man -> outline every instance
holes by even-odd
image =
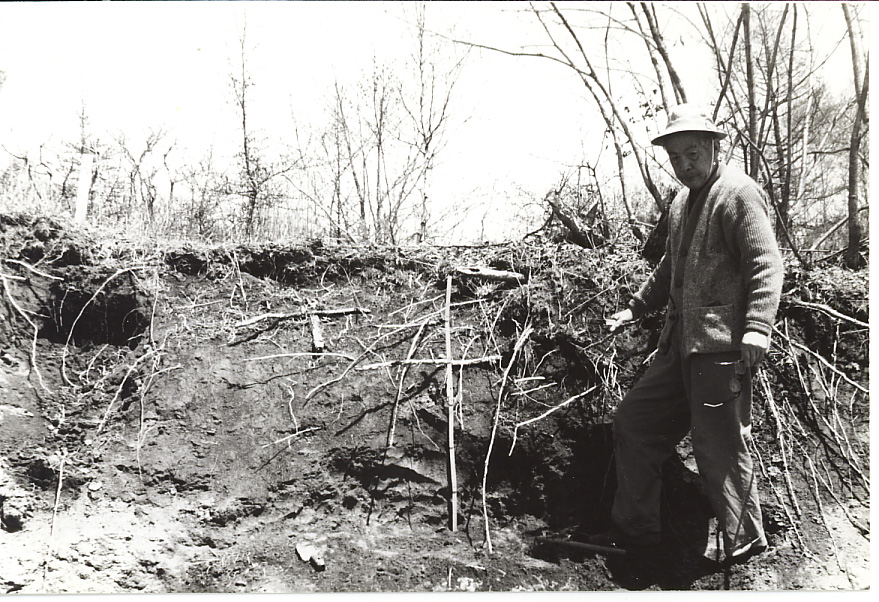
[[[654,362],[617,408],[614,420],[614,443],[618,482],[612,513],[613,531],[591,539],[596,543],[618,545],[631,550],[656,550],[660,543],[660,498],[661,466],[688,431],[704,488],[717,517],[727,563],[742,561],[766,549],[754,469],[749,449],[752,372],[766,353],[783,283],[783,263],[771,225],[766,199],[758,184],[737,167],[719,164],[719,140],[726,136],[705,113],[686,103],[670,111],[667,128],[651,142],[665,148],[676,176],[685,187],[674,199],[669,210],[669,234],[664,258],[625,309],[607,320],[612,332],[647,312],[667,305],[667,316]]]

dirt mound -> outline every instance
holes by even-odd
[[[536,535],[564,536],[577,528],[595,530],[607,523],[614,482],[609,421],[621,393],[643,372],[658,335],[659,315],[614,338],[603,332],[603,318],[618,308],[649,269],[634,250],[606,247],[587,251],[560,244],[515,244],[480,248],[354,249],[322,245],[143,249],[117,241],[98,244],[85,233],[45,218],[0,215],[0,251],[4,298],[0,310],[0,518],[1,586],[8,592],[43,593],[367,591],[860,588],[868,586],[868,396],[859,389],[867,384],[866,274],[838,271],[792,275],[754,417],[770,552],[742,567],[723,570],[717,562],[716,532],[685,441],[666,470],[663,512],[673,566],[651,579],[618,571],[602,557],[577,555],[535,544]],[[447,331],[455,361],[455,422],[459,531],[449,532]],[[519,282],[468,278],[454,268],[465,265],[518,272]],[[444,322],[447,275],[452,275],[450,328]],[[826,286],[831,276],[846,286]]]

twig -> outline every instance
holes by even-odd
[[[806,391],[806,396],[813,411],[821,420],[830,432],[836,445],[839,449],[839,454],[846,462],[849,466],[861,479],[869,490],[870,487],[870,480],[864,473],[858,463],[857,457],[844,430],[841,437],[838,430],[834,428],[823,412],[818,409],[812,396]],[[823,378],[820,372],[812,368],[812,371],[822,380],[821,384],[824,388]],[[834,414],[835,416],[836,402],[833,398]],[[828,394],[828,398],[832,397]]]
[[[245,311],[248,309],[248,301],[246,292],[243,281],[242,274],[236,251],[233,250],[229,256],[232,262],[237,278],[236,284],[230,296],[229,303],[230,307],[234,307],[234,301],[235,291],[240,289]]]
[[[90,373],[97,359],[110,344],[106,342],[92,358],[84,371],[80,373],[80,380],[88,383]]]
[[[417,306],[433,302],[443,298],[443,294],[431,298],[418,301],[409,304],[398,309],[388,313],[388,316],[392,316],[402,312],[407,312],[411,309]]]
[[[788,337],[789,353],[793,359],[793,364],[796,370],[799,381],[800,388],[804,397],[817,418],[822,422],[827,429],[837,447],[840,457],[844,459],[852,470],[861,477],[869,490],[869,481],[860,469],[855,458],[846,455],[845,448],[842,443],[840,435],[816,405],[811,393],[811,389],[806,382],[795,353],[792,340]],[[794,413],[792,409],[789,413],[792,417]],[[785,328],[787,331],[787,323],[785,320]]]
[[[380,330],[389,328],[396,329],[414,328],[419,327],[423,324],[428,325],[435,325],[440,324],[442,320],[436,317],[436,314],[442,313],[441,311],[426,315],[412,322],[409,322],[397,324],[378,324],[374,327]]]
[[[10,280],[18,282],[26,282],[27,278],[21,276],[17,276],[9,274],[0,273],[0,278],[3,278],[5,280]]]
[[[67,450],[62,448],[60,451],[58,482],[54,501],[49,534],[43,568],[43,579],[45,582],[50,557],[52,553],[52,542],[54,535],[57,514],[60,503],[60,498],[63,485],[64,471],[64,467],[67,457]]]
[[[149,377],[142,389],[140,395],[140,419],[136,450],[136,459],[138,467],[138,473],[142,481],[143,480],[141,461],[141,451],[147,435],[155,425],[145,429],[145,397],[152,384],[153,380],[160,375],[174,370],[183,369],[182,365],[178,364],[174,366],[170,366],[160,370],[155,370],[161,358],[158,353],[153,359],[153,367]]]
[[[827,481],[819,475],[821,483],[836,502],[838,507],[840,508],[852,525],[856,527],[860,532],[862,536],[866,537],[870,535],[870,529],[855,519],[849,512],[845,504],[841,501]],[[822,460],[822,465],[826,471],[827,469]]]
[[[67,457],[67,449],[62,449],[60,453],[58,483],[53,508],[52,521],[50,527],[50,541],[54,534],[55,524],[57,515],[57,511],[60,503],[60,498],[63,485],[64,472],[64,468]]]
[[[455,268],[458,275],[470,278],[477,278],[492,281],[523,283],[527,280],[525,275],[521,273],[495,269],[479,266],[462,266]]]
[[[190,309],[194,309],[214,305],[218,304],[225,303],[226,299],[221,299],[217,300],[200,303],[192,303],[188,305],[179,306],[175,306],[174,310]]]
[[[364,351],[350,362],[343,372],[337,377],[316,386],[307,393],[304,404],[308,402],[311,398],[320,391],[340,381],[365,357],[370,354],[377,344],[384,339],[416,325],[405,325],[380,336]]]
[[[150,387],[155,375],[157,366],[160,358],[157,354],[153,359],[151,373],[147,381],[141,391],[139,397],[139,407],[140,411],[139,420],[139,428],[136,442],[136,458],[139,477],[143,480],[141,460],[141,449],[147,433],[149,429],[145,429],[145,396]]]
[[[357,371],[362,371],[378,369],[401,365],[405,366],[410,365],[443,365],[461,367],[496,362],[502,359],[502,355],[491,355],[478,358],[459,359],[437,358],[409,358],[402,360],[390,360],[363,365],[356,368]]]
[[[155,345],[155,335],[154,330],[155,318],[159,297],[159,272],[157,268],[154,273],[155,275],[155,283],[154,287],[155,289],[153,302],[150,319],[149,328],[150,342]]]
[[[457,417],[461,428],[464,429],[463,411],[462,402],[464,387],[464,369],[458,369],[458,382],[456,406],[457,408]],[[475,341],[480,337],[480,333],[476,333],[461,349],[461,359],[466,360],[469,351]],[[502,356],[498,356],[498,360],[500,360]]]
[[[555,216],[569,229],[571,241],[578,245],[587,249],[591,249],[596,246],[591,239],[591,237],[588,233],[584,233],[582,229],[574,217],[568,214],[560,207],[558,203],[553,201],[551,197],[553,193],[549,193],[545,199],[552,209]],[[586,211],[591,211],[598,202],[596,198],[595,205]]]
[[[11,304],[22,317],[26,320],[33,330],[33,335],[31,345],[31,353],[30,358],[31,364],[31,368],[36,374],[41,387],[46,391],[51,394],[50,389],[46,386],[41,373],[37,364],[37,342],[39,330],[37,325],[18,304],[13,296],[9,286],[9,280],[19,280],[19,278],[0,273],[0,280],[2,280],[5,292]]]
[[[290,398],[287,405],[289,414],[296,430],[299,431],[299,423],[297,419],[293,410],[293,403],[295,400],[295,391],[292,386],[285,383],[285,387],[287,388],[290,395]]]
[[[771,412],[775,420],[779,439],[779,446],[781,453],[784,470],[784,479],[788,495],[794,507],[798,519],[802,517],[802,512],[798,505],[796,496],[790,478],[790,471],[787,460],[787,456],[785,431],[770,387],[762,369],[757,371],[757,375],[762,387]]]
[[[33,273],[46,278],[54,280],[63,280],[62,277],[52,275],[39,270],[27,263],[19,260],[13,259],[4,259],[5,262],[14,264],[19,265],[25,268]]]
[[[300,435],[320,429],[322,427],[315,426],[309,427],[302,430],[298,430],[290,435],[281,438],[277,440],[267,444],[261,446],[262,448],[266,448],[277,444],[285,442]]]
[[[244,361],[258,361],[282,358],[305,357],[338,357],[352,361],[355,359],[351,356],[346,354],[331,352],[296,352],[292,353],[285,353],[254,357],[244,359]]]
[[[792,527],[796,536],[801,549],[808,554],[807,548],[804,543],[796,521],[790,513],[788,506],[778,489],[770,478],[761,454],[757,445],[752,441],[750,448],[757,458],[761,468],[761,472],[769,483],[789,523]]]
[[[817,359],[828,368],[835,373],[852,386],[869,395],[869,390],[861,385],[852,380],[830,362],[818,353],[799,343],[794,341],[782,333],[774,326],[772,330],[789,342],[789,344],[798,348],[808,353]]]
[[[275,312],[267,313],[252,317],[234,324],[235,328],[241,328],[255,324],[266,319],[273,319],[282,320],[310,316],[333,317],[351,314],[360,314],[365,315],[370,313],[370,309],[355,307],[345,307],[343,308],[302,310],[295,312]]]
[[[399,372],[399,382],[392,410],[389,432],[387,440],[387,448],[394,447],[395,429],[399,404],[402,394],[403,385],[408,371],[408,364],[404,363]],[[427,323],[423,323],[412,339],[406,360],[411,360],[416,350]]]
[[[508,455],[512,455],[517,439],[518,428],[540,421],[558,410],[576,401],[592,392],[598,388],[598,385],[595,385],[589,389],[571,397],[563,402],[551,408],[539,416],[517,423],[514,428],[512,444]]]
[[[852,447],[844,426],[841,423],[837,409],[836,395],[830,393],[825,383],[823,374],[813,366],[810,367],[816,376],[827,398],[831,403],[834,420],[841,427],[841,431],[836,429],[828,418],[815,407],[815,403],[811,396],[808,396],[810,404],[815,412],[830,431],[839,449],[840,455],[846,460],[850,467],[864,482],[869,490],[869,478],[864,474],[859,465],[856,454]]]
[[[819,512],[820,517],[831,543],[834,554],[833,555],[837,561],[837,565],[841,570],[842,568],[839,558],[839,554],[833,534],[827,522],[826,515],[824,510],[818,485],[817,475],[811,458],[807,455],[805,455],[812,477],[814,486],[813,489],[813,493]]]
[[[614,285],[603,290],[593,295],[566,312],[562,317],[566,318],[579,311],[584,306],[590,303],[599,297],[611,291],[618,290],[619,286],[619,281],[623,278],[622,276],[614,280]]]
[[[534,539],[537,543],[553,545],[594,553],[604,554],[605,555],[622,557],[626,555],[626,551],[621,548],[612,547],[608,546],[604,546],[571,540],[556,539],[539,536]]]
[[[73,386],[73,384],[67,376],[66,369],[66,360],[70,343],[77,324],[83,315],[86,309],[112,280],[124,273],[131,272],[138,269],[142,269],[150,266],[132,266],[127,268],[122,268],[118,270],[101,284],[95,292],[83,306],[69,329],[69,333],[64,346],[62,354],[62,376],[66,384]]]
[[[443,308],[431,312],[427,314],[422,315],[416,322],[403,324],[380,324],[375,327],[379,328],[392,328],[415,327],[426,321],[431,321],[432,319],[441,317],[444,311],[444,305]],[[482,298],[465,301],[455,302],[451,304],[451,308],[455,308],[482,303],[488,299],[483,298]]]
[[[793,305],[804,307],[817,310],[837,319],[849,322],[863,328],[869,328],[869,324],[860,321],[842,313],[826,305],[808,302],[797,299],[789,301]]]
[[[514,348],[509,361],[504,371],[494,415],[492,430],[490,438],[489,445],[485,460],[482,482],[482,498],[486,545],[490,555],[492,552],[492,547],[490,535],[490,529],[487,502],[487,478],[491,454],[494,444],[498,427],[502,402],[504,395],[507,379],[518,354],[534,330],[529,324],[523,331],[515,343]]]
[[[129,367],[116,390],[115,394],[108,405],[104,415],[96,428],[93,438],[96,438],[103,428],[109,416],[111,410],[115,402],[121,394],[123,388],[129,377],[137,367],[139,363],[157,352],[156,350],[151,349],[136,359]]]
[[[515,396],[523,396],[528,399],[533,400],[530,394],[549,388],[557,387],[560,384],[557,382],[552,382],[544,384],[525,390],[520,390],[515,392],[510,395]]]

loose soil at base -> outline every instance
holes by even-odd
[[[770,550],[740,567],[721,567],[715,526],[685,440],[664,473],[663,517],[668,554],[660,571],[636,571],[609,558],[534,543],[538,536],[564,538],[607,525],[614,483],[610,425],[613,399],[636,379],[655,340],[658,316],[612,341],[597,340],[598,361],[583,363],[584,340],[573,342],[558,325],[560,277],[583,289],[576,319],[599,321],[649,269],[636,256],[557,245],[417,250],[409,253],[312,247],[144,249],[121,242],[100,242],[51,220],[2,216],[0,273],[6,275],[0,313],[0,592],[22,594],[172,592],[534,591],[647,589],[734,590],[844,590],[870,587],[869,493],[852,485],[833,498],[815,494],[810,479],[786,471],[773,436],[768,408],[755,408],[755,437],[764,465],[760,486]],[[410,364],[400,385],[401,366],[372,367],[368,365],[405,358],[418,332],[417,359],[445,357],[443,313],[446,276],[459,264],[521,270],[530,280],[524,287],[455,278],[452,315],[455,357],[503,357],[463,368],[457,424],[458,531],[449,530],[445,369],[440,363]],[[495,435],[492,431],[500,386],[527,313],[535,327],[529,346],[515,360]],[[594,383],[601,383],[602,398],[585,397],[533,423],[515,428]],[[868,399],[849,432],[852,447],[868,450]],[[332,309],[349,311],[319,317],[327,353],[313,356],[312,312]],[[486,497],[491,550],[487,544],[482,492],[485,457],[493,440]],[[594,274],[622,258],[629,263],[603,278],[618,285],[610,294]],[[867,384],[868,358],[853,351],[852,367]],[[792,514],[784,476],[788,473],[801,515]],[[394,446],[387,443],[394,413]]]

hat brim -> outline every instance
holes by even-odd
[[[660,135],[652,139],[651,142],[653,145],[664,146],[664,140],[673,135],[684,132],[695,132],[712,134],[714,136],[718,139],[722,139],[727,137],[727,134],[723,131],[719,129],[711,129],[703,127],[696,128],[687,126],[677,127],[669,128]]]

